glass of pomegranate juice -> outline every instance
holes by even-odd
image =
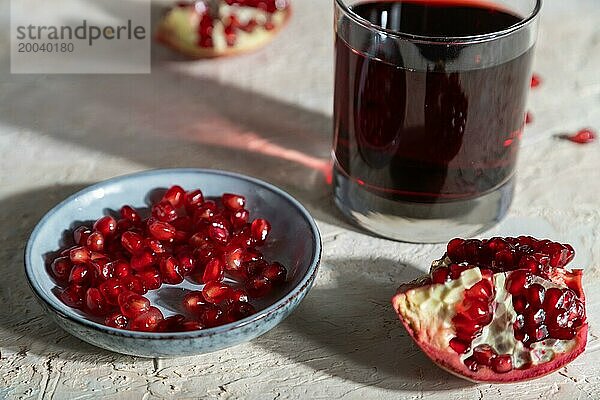
[[[382,236],[409,242],[441,242],[456,236],[470,236],[491,227],[506,214],[513,195],[516,159],[523,130],[538,16],[542,0],[334,0],[336,41],[333,157],[334,161],[334,197],[339,208],[359,225]]]

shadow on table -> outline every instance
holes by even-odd
[[[283,355],[294,362],[306,365],[318,372],[354,382],[361,386],[374,386],[391,390],[423,391],[450,390],[473,385],[451,375],[434,365],[415,345],[398,320],[389,302],[399,282],[406,282],[423,274],[412,265],[403,265],[389,259],[338,259],[328,261],[324,268],[335,274],[334,287],[315,287],[295,312],[283,323],[281,328],[258,339],[256,343],[266,349]]]
[[[0,108],[0,122],[71,144],[137,163],[147,168],[192,167],[216,168],[245,173],[270,182],[281,187],[300,200],[317,219],[352,230],[333,204],[327,179],[330,174],[331,120],[329,116],[218,81],[189,75],[182,71],[189,66],[221,61],[197,61],[193,64],[173,62],[173,53],[153,45],[153,73],[149,75],[20,75],[0,76],[4,99],[11,99]],[[161,6],[155,4],[154,18],[161,13]],[[244,68],[244,57],[239,57],[240,68]],[[4,65],[8,56],[3,54],[0,59]],[[67,153],[56,156],[67,157],[76,155]]]
[[[90,345],[65,332],[50,320],[43,312],[33,295],[27,283],[23,265],[24,248],[31,232],[39,219],[58,202],[87,185],[82,184],[46,187],[22,193],[0,200],[0,242],[4,243],[0,251],[0,257],[3,261],[0,265],[0,305],[0,328],[5,335],[0,338],[1,349],[17,352],[23,357],[29,353],[57,358],[72,359],[84,362],[84,360],[95,363],[111,361],[118,357],[125,360],[134,358],[115,354]]]

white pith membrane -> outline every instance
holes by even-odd
[[[203,14],[206,10],[204,5],[201,9],[190,7],[173,7],[163,18],[159,30],[167,31],[170,37],[177,40],[179,46],[191,52],[196,52],[204,50],[216,53],[225,53],[232,50],[258,47],[269,40],[273,36],[276,29],[284,24],[288,11],[284,9],[270,13],[255,7],[246,7],[221,3],[219,7],[220,19],[214,19],[212,35],[213,47],[199,47],[199,37],[198,28]],[[241,29],[236,29],[236,40],[233,46],[228,46],[225,35],[225,23],[229,21],[230,15],[235,15],[242,27],[253,19],[257,24],[249,33]],[[263,26],[268,20],[275,26],[275,30],[268,30]]]
[[[404,293],[405,301],[396,303],[396,307],[411,327],[419,339],[443,351],[455,352],[449,345],[450,340],[457,335],[452,323],[457,303],[463,300],[464,292],[482,279],[480,268],[476,267],[462,272],[459,278],[443,284],[433,284],[408,290]],[[532,344],[530,348],[526,348],[523,343],[514,338],[513,325],[517,316],[512,303],[512,296],[505,288],[506,279],[510,272],[493,274],[493,281],[496,294],[492,305],[494,312],[492,321],[482,329],[481,334],[474,339],[468,352],[460,356],[462,362],[472,354],[475,347],[481,344],[486,344],[492,347],[498,355],[507,354],[512,355],[513,368],[519,368],[529,363],[533,365],[541,364],[551,361],[555,354],[568,352],[576,346],[576,340],[545,339]],[[565,288],[541,277],[534,276],[532,283],[539,283],[547,289],[552,287]],[[447,258],[432,262],[432,268],[448,266],[451,262]]]

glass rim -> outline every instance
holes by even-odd
[[[455,44],[484,42],[507,36],[524,28],[532,22],[538,16],[542,6],[542,0],[535,0],[535,6],[529,15],[523,18],[517,23],[505,29],[483,34],[462,36],[430,36],[414,34],[388,29],[372,23],[354,12],[351,7],[345,4],[345,0],[335,0],[335,2],[341,10],[355,22],[370,30],[401,39],[405,39],[414,42]]]

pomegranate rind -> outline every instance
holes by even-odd
[[[171,49],[192,59],[203,59],[237,55],[251,52],[259,49],[263,47],[273,40],[276,35],[286,26],[291,16],[291,6],[278,12],[282,14],[282,22],[274,25],[273,29],[267,30],[260,28],[262,34],[258,35],[247,34],[254,37],[250,40],[245,41],[243,45],[228,46],[223,49],[217,49],[213,47],[201,47],[197,45],[197,34],[193,35],[194,41],[186,40],[177,33],[179,27],[169,21],[168,16],[171,11],[167,11],[165,15],[161,20],[155,34],[155,40],[160,43]],[[193,25],[191,16],[195,11],[189,7],[190,19],[190,31],[196,32],[197,26]]]
[[[403,314],[401,305],[405,303],[407,291],[424,286],[422,282],[426,282],[426,276],[401,286],[396,294],[392,299],[392,305],[404,327],[413,340],[426,355],[437,365],[441,368],[458,377],[477,383],[512,383],[534,379],[547,375],[559,369],[577,358],[585,349],[587,342],[588,326],[587,322],[582,325],[573,339],[576,343],[570,351],[558,354],[549,362],[534,365],[526,369],[514,369],[506,373],[497,373],[488,368],[482,368],[476,372],[468,369],[458,354],[448,347],[440,348],[422,340],[411,324],[408,318]]]

